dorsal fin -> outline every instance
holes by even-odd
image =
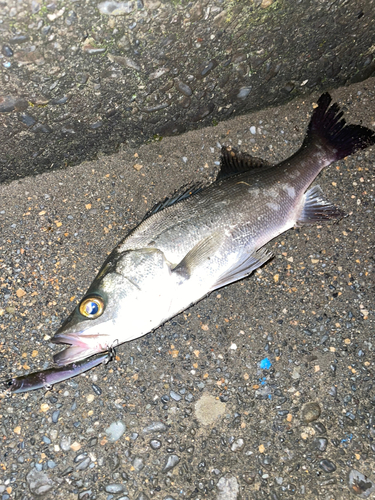
[[[167,197],[162,201],[158,203],[148,211],[142,220],[146,220],[148,218],[152,215],[164,209],[190,197],[196,194],[202,190],[204,186],[203,183],[199,183],[195,184],[190,184],[182,186],[181,188],[177,190],[169,197]]]
[[[260,158],[251,156],[250,154],[238,151],[230,146],[222,146],[221,153],[221,167],[217,177],[217,180],[233,175],[254,169],[271,167],[273,165]]]

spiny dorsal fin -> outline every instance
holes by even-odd
[[[152,215],[164,209],[190,197],[191,196],[196,194],[202,190],[204,186],[203,183],[199,183],[195,184],[185,185],[173,193],[170,197],[167,197],[162,201],[158,203],[152,208],[148,211],[142,220],[146,220],[148,218]]]
[[[233,175],[254,169],[271,167],[272,165],[266,161],[260,158],[251,156],[250,154],[238,151],[230,146],[222,146],[221,153],[221,167],[217,177],[217,180]]]

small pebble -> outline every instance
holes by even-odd
[[[55,410],[52,414],[52,421],[55,425],[59,419],[60,414],[60,410]]]
[[[186,84],[180,81],[176,81],[175,84],[176,89],[184,95],[188,97],[189,97],[192,95],[192,91],[190,87]]]
[[[327,459],[324,459],[319,462],[319,464],[320,468],[324,470],[325,472],[330,473],[334,472],[336,469],[336,468],[335,464],[331,461]]]
[[[218,496],[217,494],[216,500],[237,500],[239,492],[239,485],[236,477],[232,476],[224,476],[226,477],[221,477],[216,486],[219,491]]]
[[[245,99],[249,95],[251,91],[251,87],[244,87],[242,88],[241,88],[237,95],[237,98],[241,99]]]
[[[65,452],[70,450],[71,443],[71,439],[70,436],[67,436],[63,435],[60,441],[60,448]]]
[[[144,428],[142,432],[145,434],[155,433],[159,432],[164,432],[167,430],[167,426],[161,422],[154,421],[156,422],[153,422],[148,426]]]
[[[87,500],[91,497],[92,493],[92,490],[83,490],[85,491],[81,491],[78,496],[78,500]]]
[[[325,438],[317,438],[313,443],[316,449],[322,452],[326,451],[328,443],[328,440]]]
[[[356,495],[362,498],[368,498],[375,490],[375,483],[369,478],[357,470],[353,469],[349,473],[348,478],[348,482],[350,491]]]
[[[156,439],[152,439],[150,442],[150,445],[153,450],[155,450],[160,449],[161,445],[161,441],[160,441]]]
[[[137,472],[140,472],[144,467],[143,459],[140,457],[134,457],[132,464],[134,468]]]
[[[184,399],[186,399],[184,400],[188,402],[192,402],[194,401],[194,397],[192,393],[189,392],[189,393],[185,395]]]
[[[122,484],[118,483],[111,483],[105,487],[105,491],[108,493],[114,493],[112,494],[122,493],[126,491],[126,487]]]
[[[235,452],[243,449],[244,445],[245,444],[243,439],[241,438],[238,439],[232,443],[231,448],[232,451]]]
[[[11,47],[7,45],[4,44],[2,47],[2,54],[6,57],[12,57],[13,55],[13,51]]]
[[[50,104],[55,105],[59,105],[64,104],[68,101],[68,97],[66,96],[61,96],[63,97],[52,99],[50,102]]]
[[[179,463],[180,459],[177,455],[171,454],[173,455],[168,456],[167,458],[164,466],[162,472],[167,472],[172,469]]]
[[[173,391],[170,391],[170,396],[173,400],[178,401],[180,401],[182,399],[180,395]]]
[[[102,393],[102,391],[100,387],[95,384],[92,384],[92,387],[94,391],[97,395],[101,395]]]
[[[77,470],[86,470],[90,464],[91,462],[91,461],[90,457],[86,457],[86,458],[77,464],[76,469]]]
[[[50,479],[48,475],[41,471],[37,471],[36,469],[32,469],[26,476],[26,480],[29,486],[30,491],[32,495],[42,496],[49,492],[54,486],[54,482]]]
[[[326,434],[327,432],[326,427],[320,422],[314,422],[313,426],[317,433],[320,434]]]
[[[141,492],[135,499],[136,500],[149,500],[149,498],[145,493]]]
[[[315,402],[311,402],[304,405],[302,409],[302,419],[305,423],[309,423],[314,421],[318,419],[321,413],[321,410],[319,404]]]
[[[108,0],[110,1],[105,1],[98,4],[98,8],[101,14],[112,16],[122,16],[128,14],[134,9],[133,2],[117,2],[113,0]]]
[[[118,422],[113,422],[105,431],[108,437],[108,440],[112,442],[119,440],[124,433],[126,429],[126,428],[125,424],[121,421],[116,421]]]

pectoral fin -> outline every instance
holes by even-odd
[[[307,191],[304,197],[304,204],[296,225],[299,226],[306,224],[313,224],[318,222],[322,222],[340,219],[344,217],[345,213],[325,198],[320,186],[317,185]]]
[[[243,255],[243,259],[238,262],[224,273],[216,282],[212,287],[211,291],[241,279],[247,276],[266,262],[273,257],[273,253],[264,248],[262,248],[252,253],[244,256]]]
[[[182,260],[171,272],[177,273],[187,280],[192,275],[194,270],[200,267],[208,260],[216,254],[222,244],[224,238],[221,233],[214,233],[197,243],[186,255]]]

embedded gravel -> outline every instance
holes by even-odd
[[[326,196],[349,214],[337,224],[309,226],[287,232],[268,244],[276,257],[248,278],[217,291],[147,336],[118,347],[114,361],[52,388],[0,399],[0,499],[158,500],[187,499],[239,500],[299,498],[344,500],[375,497],[374,346],[374,235],[375,151],[374,147],[339,162],[322,172],[318,180]],[[107,254],[155,203],[189,181],[212,181],[217,172],[221,144],[232,144],[275,163],[289,156],[300,146],[317,94],[303,101],[298,99],[282,107],[265,110],[207,128],[132,149],[126,147],[115,155],[0,186],[0,369],[3,377],[51,367],[52,355],[61,348],[48,342],[56,329],[84,293]],[[375,78],[332,92],[349,120],[375,129]]]
[[[120,2],[115,0],[0,0],[0,130],[1,134],[0,165],[0,183],[96,159],[102,154],[113,154],[125,143],[127,147],[138,147],[145,142],[222,122],[235,116],[270,106],[279,105],[294,98],[360,81],[375,75],[375,37],[374,22],[375,0],[300,0],[296,1],[284,0],[141,0]]]

